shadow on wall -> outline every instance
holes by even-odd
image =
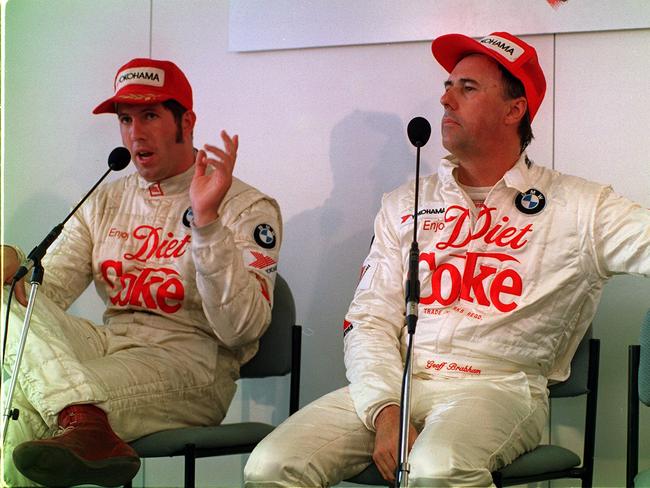
[[[381,203],[382,194],[393,189],[409,179],[413,159],[402,120],[395,114],[376,112],[354,111],[333,127],[330,140],[330,161],[333,178],[332,193],[320,207],[302,212],[286,223],[281,262],[282,273],[286,275],[295,296],[299,323],[303,325],[303,341],[301,399],[303,405],[347,383],[343,358],[342,324],[357,283],[361,264],[367,254],[373,233],[373,222]]]

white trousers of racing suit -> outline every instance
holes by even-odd
[[[106,411],[113,430],[126,442],[151,432],[186,426],[218,424],[223,418],[236,389],[234,382],[238,374],[238,362],[223,348],[209,369],[199,366],[186,352],[191,351],[198,356],[211,355],[205,347],[212,347],[213,342],[192,331],[160,329],[160,322],[153,327],[146,326],[146,320],[127,321],[147,314],[124,315],[125,321],[113,320],[109,326],[97,326],[87,320],[65,313],[43,293],[38,293],[19,372],[19,382],[11,405],[19,410],[19,420],[10,420],[3,451],[4,479],[8,486],[35,486],[33,482],[21,475],[13,466],[12,451],[20,442],[52,436],[57,431],[57,414],[70,403],[93,403]],[[26,308],[13,301],[4,376],[14,369],[15,355]]]
[[[548,415],[548,400],[545,377],[520,373],[489,374],[478,377],[415,377],[412,383],[411,420],[419,434],[409,455],[410,470],[409,481],[410,486],[492,486],[491,472],[511,462],[522,453],[538,446]],[[297,486],[321,487],[334,485],[362,471],[371,461],[375,434],[362,423],[354,407],[347,386],[317,400],[300,410],[277,428],[259,444],[249,459],[245,469],[246,487]]]

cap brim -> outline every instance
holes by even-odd
[[[169,94],[159,93],[155,94],[127,93],[113,96],[100,104],[93,110],[92,114],[111,113],[117,113],[116,108],[116,104],[121,103],[135,105],[142,105],[159,103],[175,98]]]

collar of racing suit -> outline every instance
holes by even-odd
[[[194,164],[184,172],[159,182],[149,182],[141,176],[137,174],[138,187],[143,190],[149,190],[153,196],[158,193],[160,195],[170,195],[182,193],[186,193],[194,174],[195,165]]]
[[[522,152],[519,158],[512,168],[507,171],[503,176],[503,180],[506,186],[514,188],[520,192],[524,192],[534,186],[534,179],[531,170],[533,166],[525,152]],[[459,160],[451,154],[442,159],[438,169],[438,174],[441,181],[447,183],[456,182],[453,173],[459,165]]]

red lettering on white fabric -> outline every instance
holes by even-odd
[[[436,364],[435,360],[427,360],[426,364],[425,369],[433,369],[437,371],[439,371],[448,363],[444,361],[438,362]]]
[[[447,306],[459,300],[486,306],[492,305],[502,312],[508,312],[513,310],[518,306],[514,299],[508,301],[508,296],[513,297],[521,296],[522,290],[522,279],[518,272],[512,269],[504,269],[498,272],[496,267],[485,264],[478,264],[479,260],[483,261],[491,259],[501,262],[519,261],[513,257],[502,253],[478,252],[467,252],[465,256],[457,255],[451,256],[465,260],[464,270],[459,270],[455,264],[449,262],[436,264],[436,253],[420,253],[419,262],[425,262],[431,271],[431,294],[427,296],[421,296],[420,303],[427,305],[437,303]],[[448,284],[448,296],[442,296],[442,283]],[[494,275],[491,283],[486,287],[486,279]]]
[[[271,301],[267,283],[264,279],[254,272],[253,274],[258,281],[260,285],[260,287],[262,294],[269,304]]]
[[[186,235],[180,240],[174,238],[174,234],[170,232],[167,233],[166,238],[161,238],[162,227],[155,227],[148,225],[142,225],[133,230],[132,234],[135,239],[142,241],[140,248],[134,253],[125,253],[124,258],[128,260],[135,260],[141,262],[146,262],[150,257],[163,258],[177,258],[183,255],[186,251],[191,239],[190,234]]]
[[[445,226],[444,222],[440,221],[435,221],[427,219],[426,218],[423,222],[423,231],[427,231],[431,230],[435,232],[437,232],[443,230]]]
[[[278,263],[274,259],[259,252],[250,250],[251,254],[254,258],[254,261],[249,264],[249,266],[259,269],[263,269]]]
[[[475,368],[470,364],[460,365],[455,362],[448,363],[447,361],[443,361],[437,362],[434,360],[427,360],[425,367],[425,369],[432,369],[436,371],[440,371],[443,370],[460,372],[477,375],[481,375],[481,369]]]
[[[169,268],[135,268],[135,272],[124,272],[122,261],[106,260],[101,265],[101,273],[108,286],[116,292],[108,297],[114,305],[125,306],[129,305],[154,310],[160,310],[166,313],[174,313],[181,308],[184,297],[184,287],[182,281],[178,278],[179,274],[176,270]]]
[[[444,219],[446,223],[454,225],[447,240],[438,242],[435,247],[440,250],[451,248],[465,248],[471,241],[482,239],[489,244],[495,244],[500,247],[509,247],[514,250],[519,249],[528,242],[525,238],[526,234],[532,231],[532,224],[528,224],[520,229],[516,227],[507,225],[510,220],[507,216],[501,217],[501,222],[493,223],[492,213],[497,208],[482,206],[478,214],[474,231],[471,230],[469,209],[455,205],[449,207],[445,213]]]

